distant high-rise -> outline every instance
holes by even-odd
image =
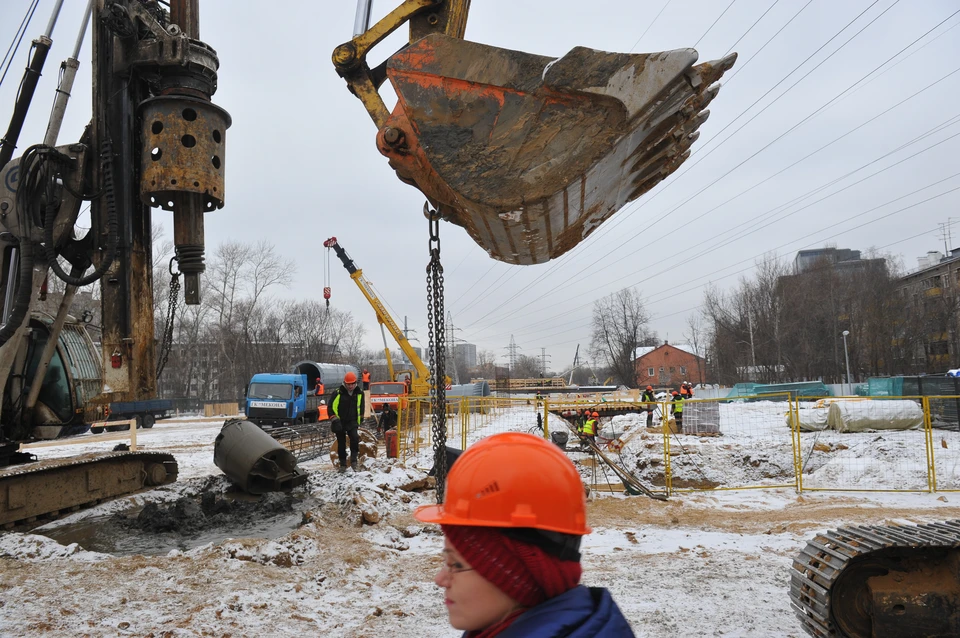
[[[469,368],[474,368],[477,364],[477,348],[475,344],[465,343],[457,343],[454,348],[454,353],[457,360],[462,362]]]

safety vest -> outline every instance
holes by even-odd
[[[322,383],[318,383],[316,387],[316,395],[319,396],[325,394],[325,387]]]
[[[678,414],[683,412],[683,406],[684,400],[682,396],[674,397],[673,408],[673,413]]]
[[[367,383],[369,383],[371,378],[369,373],[365,371],[362,375],[362,382]]]
[[[363,420],[363,415],[361,409],[361,403],[363,399],[363,392],[357,392],[357,409],[358,421]],[[332,409],[334,414],[339,418],[339,406],[341,394],[337,392],[334,399],[332,403]]]
[[[591,436],[595,435],[596,431],[596,421],[591,418],[585,422],[583,430],[583,434],[587,436]]]

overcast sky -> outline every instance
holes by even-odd
[[[937,226],[955,218],[959,189],[960,105],[960,5],[954,0],[652,0],[648,1],[474,0],[466,35],[471,41],[558,57],[577,45],[615,52],[650,52],[695,46],[705,61],[737,50],[740,60],[726,78],[689,161],[660,186],[614,215],[580,246],[558,260],[536,266],[513,266],[490,260],[462,229],[445,223],[441,229],[447,304],[461,339],[504,356],[512,334],[524,354],[539,356],[545,347],[553,370],[570,365],[576,346],[589,347],[591,305],[603,296],[632,285],[645,300],[659,338],[683,342],[688,316],[697,312],[706,285],[729,288],[772,252],[790,261],[797,250],[827,244],[894,254],[910,270],[928,250],[944,250]],[[226,208],[206,216],[207,254],[222,242],[268,240],[297,263],[298,275],[280,297],[322,297],[323,239],[336,235],[402,325],[405,316],[426,345],[425,292],[427,229],[421,193],[399,182],[375,146],[376,127],[331,67],[330,52],[353,34],[354,2],[289,0],[271,3],[236,0],[201,0],[201,38],[218,51],[221,64],[216,102],[234,117],[227,139]],[[60,61],[72,51],[85,1],[67,0],[54,36],[53,50],[19,148],[42,139]],[[371,348],[380,342],[374,314],[341,267],[332,272],[333,304],[364,321]],[[90,51],[88,34],[73,102],[59,142],[76,140],[90,115]],[[24,45],[0,91],[0,123],[5,131],[26,57]],[[29,0],[0,2],[0,42],[6,50]],[[41,34],[55,2],[42,0],[27,39]],[[381,45],[372,56],[377,62],[403,44],[398,37]],[[400,0],[375,0],[374,20],[391,10]],[[171,214],[157,210],[155,218],[172,230]],[[960,245],[960,224],[952,233]]]

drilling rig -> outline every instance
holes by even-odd
[[[58,1],[45,34],[35,40],[11,121],[0,147],[0,298],[3,302],[0,336],[0,466],[0,520],[0,525],[10,525],[176,479],[177,465],[173,455],[147,452],[118,452],[39,462],[16,449],[19,441],[75,432],[101,417],[109,402],[149,400],[157,391],[157,352],[154,323],[151,221],[154,207],[173,214],[175,253],[170,267],[176,281],[182,276],[185,303],[199,304],[204,260],[204,214],[223,207],[226,132],[232,122],[228,113],[210,101],[217,88],[218,57],[214,49],[199,39],[199,1],[90,0],[84,20],[92,29],[93,116],[77,142],[58,143],[60,126],[76,73],[83,31],[71,58],[65,63],[45,139],[14,157],[19,135],[52,42],[51,37],[63,0]],[[69,313],[77,289],[99,284],[102,334],[98,353],[82,322]],[[37,312],[37,302],[50,277],[62,279],[66,291],[54,317]],[[91,230],[81,237],[75,226],[82,203],[87,200],[91,207]]]

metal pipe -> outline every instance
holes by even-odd
[[[354,31],[353,35],[356,37],[363,34],[369,29],[371,11],[373,0],[358,0],[355,18]]]
[[[93,0],[88,0],[87,4],[73,52],[70,57],[60,65],[63,73],[56,91],[55,97],[43,143],[48,146],[55,146],[58,138],[79,65],[79,56],[86,30],[92,11]]]
[[[849,334],[849,330],[844,330],[842,334],[844,346],[844,350],[846,367],[846,374],[848,390],[847,390],[849,394],[852,394],[852,385],[850,373],[850,368],[847,344],[847,337]]]
[[[25,70],[21,85],[21,88],[7,132],[0,141],[0,170],[12,159],[14,151],[42,71],[52,40],[46,36],[41,36],[32,42],[35,48],[34,54]]]
[[[9,267],[3,307],[2,318],[0,325],[6,324],[11,313],[14,300],[14,294],[18,277],[18,267],[19,249],[14,246],[11,250]]]
[[[77,286],[67,285],[55,319],[49,330],[48,338],[40,357],[37,368],[32,380],[29,392],[22,411],[22,417],[25,422],[32,423],[32,413],[38,399],[39,394],[50,363],[58,345],[60,333],[61,333],[77,290]],[[84,273],[81,269],[74,267],[70,275],[77,278]]]
[[[65,0],[57,0],[53,10],[44,35],[48,39],[52,37],[52,34],[57,22],[60,11]]]
[[[81,50],[83,41],[85,37],[86,29],[91,17],[93,6],[93,0],[88,0],[88,2],[81,25],[71,58],[75,59],[79,59],[79,54]]]

